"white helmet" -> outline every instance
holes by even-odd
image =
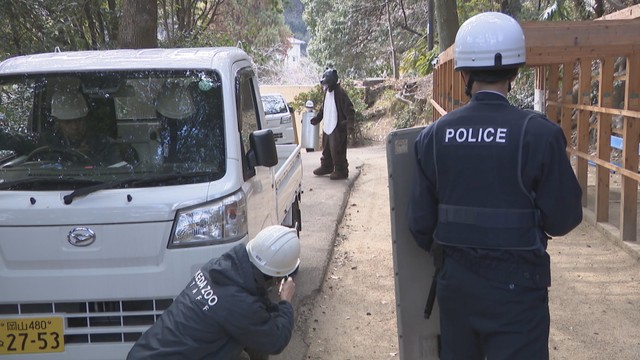
[[[195,106],[191,96],[187,88],[177,83],[173,83],[169,84],[166,84],[158,95],[156,101],[156,111],[167,118],[176,119],[183,119],[188,117],[195,112]]]
[[[499,12],[486,12],[471,17],[461,25],[456,35],[454,50],[454,70],[494,70],[512,68],[516,68],[526,63],[526,50],[524,33],[518,22],[510,16]]]
[[[312,100],[307,100],[305,104],[305,107],[308,108],[313,108],[314,106],[314,104]]]
[[[82,94],[78,90],[67,90],[57,91],[52,95],[51,106],[51,115],[60,120],[70,120],[82,118],[88,114],[88,106]]]
[[[299,265],[300,243],[295,229],[277,225],[264,228],[246,245],[246,247],[250,261],[264,274],[274,277],[284,277],[294,272]]]

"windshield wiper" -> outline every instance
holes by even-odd
[[[85,196],[97,191],[122,187],[135,187],[145,183],[162,182],[174,180],[189,179],[203,177],[210,178],[216,174],[212,172],[195,172],[191,173],[181,173],[163,174],[159,175],[155,174],[139,177],[134,177],[101,183],[94,185],[78,189],[63,197],[65,205],[71,204],[75,198]]]
[[[77,186],[78,185],[83,185],[102,184],[102,182],[94,180],[86,179],[71,178],[49,177],[37,176],[39,177],[30,177],[18,180],[4,182],[0,184],[0,190],[13,189],[22,189],[24,190],[31,189],[37,185],[67,185],[69,184]]]

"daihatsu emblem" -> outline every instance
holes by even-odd
[[[78,227],[70,231],[68,235],[68,242],[72,245],[82,247],[88,246],[95,242],[96,238],[95,232],[88,228],[82,227]]]

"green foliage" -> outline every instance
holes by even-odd
[[[178,13],[172,9],[164,10],[162,5],[159,10],[160,18],[159,22],[166,36],[161,41],[161,46],[172,47],[227,46],[234,46],[238,45],[251,55],[257,64],[262,64],[274,58],[285,54],[291,33],[284,23],[284,7],[283,0],[208,0],[196,2],[190,2],[192,8]],[[206,13],[203,3],[212,4],[217,3],[219,7],[216,13]],[[181,14],[195,14],[191,18]]]
[[[399,129],[408,128],[414,126],[416,122],[416,118],[417,118],[415,109],[409,107],[405,107],[400,111],[395,114],[394,128]]]
[[[458,1],[458,7],[459,23],[461,24],[468,19],[473,16],[479,13],[489,11],[500,11],[499,2],[488,0],[472,0],[468,1]]]
[[[290,31],[284,23],[284,0],[206,0],[183,2],[160,0],[158,4],[158,23],[161,47],[232,46],[241,43],[243,48],[259,61],[265,61],[286,53]],[[0,0],[0,51],[0,60],[15,55],[54,51],[56,47],[63,51],[118,48],[118,38],[121,16],[124,11],[134,11],[134,9],[123,9],[123,0],[85,0],[81,1],[55,0]],[[218,3],[217,11],[210,11]]]
[[[396,101],[393,107],[396,110],[390,111],[395,117],[393,125],[394,129],[399,129],[408,128],[428,123],[432,116],[430,106],[427,110],[418,104],[410,105]]]
[[[564,1],[555,1],[547,7],[539,16],[539,20],[544,21],[553,21],[568,20],[570,16],[568,7],[564,5]]]
[[[314,103],[314,108],[318,109],[324,98],[324,93],[320,85],[316,85],[312,90],[306,92],[302,92],[295,96],[293,101],[290,105],[297,111],[301,111],[305,109],[305,105],[308,100],[310,100]]]
[[[351,78],[377,76],[386,76],[392,72],[388,14],[391,18],[391,27],[395,48],[399,58],[426,33],[425,10],[426,2],[419,0],[365,2],[357,0],[301,0],[305,6],[304,19],[308,26],[311,37],[307,51],[317,65],[324,66],[328,63],[333,63],[339,72]],[[389,12],[387,15],[387,4]]]
[[[425,41],[421,41],[419,45],[405,52],[400,65],[401,74],[409,76],[426,76],[432,72],[434,67],[434,63],[439,55],[439,51],[436,47],[430,51],[427,50],[427,45]]]
[[[63,50],[102,49],[115,47],[114,40],[117,36],[117,21],[120,9],[112,7],[118,2],[102,0],[88,0],[81,2],[70,2],[66,0],[1,0],[0,5],[0,36],[3,40],[0,44],[0,60],[9,56],[52,51],[57,47]]]
[[[511,104],[517,107],[525,109],[533,109],[535,85],[535,73],[533,69],[529,68],[522,68],[512,86],[511,90],[507,96]]]

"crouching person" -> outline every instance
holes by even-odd
[[[128,355],[127,360],[146,359],[216,359],[237,360],[245,348],[249,354],[261,354],[260,358],[282,352],[290,341],[294,324],[294,316],[291,301],[295,292],[295,283],[290,276],[299,266],[300,243],[295,229],[279,226],[271,226],[264,229],[245,245],[241,244],[234,247],[217,259],[212,259],[199,270],[180,294],[152,327],[148,329],[134,345]],[[268,298],[268,289],[275,284],[280,285],[279,302],[275,303]]]

